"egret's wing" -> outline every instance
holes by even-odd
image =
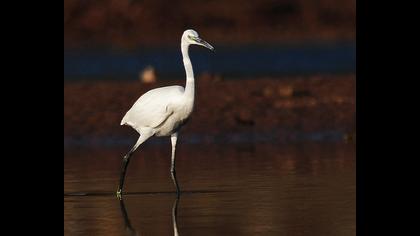
[[[124,118],[122,122],[134,127],[149,127],[154,128],[158,126],[168,118],[173,112],[169,109],[169,104],[166,103],[159,100],[149,99],[143,99],[141,102],[134,104],[132,108],[128,111]]]
[[[121,124],[127,124],[134,127],[148,127],[155,128],[162,124],[173,112],[173,110],[171,106],[171,102],[178,96],[182,95],[183,88],[180,86],[170,86],[151,90],[139,98],[130,110],[126,114],[122,120]]]

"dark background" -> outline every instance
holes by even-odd
[[[355,40],[355,27],[356,5],[354,0],[335,1],[331,0],[278,0],[244,1],[236,0],[226,1],[218,0],[204,1],[178,0],[169,2],[148,0],[139,1],[117,0],[94,1],[64,0],[64,47],[96,47],[100,46],[130,48],[142,45],[179,45],[177,40],[186,28],[194,28],[200,33],[218,44],[236,45],[277,43],[284,42],[325,41],[331,41]]]
[[[108,1],[64,1],[64,130],[65,142],[72,142],[76,139],[110,139],[115,141],[130,136],[129,130],[119,126],[120,120],[138,97],[147,90],[157,87],[183,83],[185,77],[179,47],[181,33],[191,27],[216,48],[215,53],[193,46],[190,51],[197,84],[197,100],[194,117],[183,132],[192,134],[205,131],[214,138],[216,134],[240,132],[249,137],[251,133],[259,132],[263,139],[278,139],[282,140],[303,138],[312,139],[353,139],[355,135],[355,1],[266,1],[170,1],[139,1],[112,0]],[[153,72],[153,82],[143,83],[143,71],[151,68]],[[269,134],[270,130],[275,130],[274,134]]]

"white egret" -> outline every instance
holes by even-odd
[[[178,134],[179,129],[185,124],[193,109],[195,92],[193,68],[189,56],[189,46],[193,44],[203,46],[211,50],[215,49],[211,45],[199,37],[196,31],[190,29],[183,32],[181,39],[181,49],[186,75],[186,82],[185,89],[181,86],[170,86],[158,88],[148,91],[140,97],[122,119],[121,125],[128,125],[135,129],[141,135],[131,150],[123,158],[119,187],[117,191],[117,197],[121,199],[126,170],[132,153],[144,142],[149,138],[153,136],[170,136],[172,145],[171,168],[171,176],[176,188],[177,196],[179,196],[180,190],[176,179],[175,162],[175,153]]]

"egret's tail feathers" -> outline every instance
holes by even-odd
[[[130,121],[129,117],[127,115],[125,116],[124,117],[121,122],[120,125],[127,125],[133,127],[134,127],[134,123]]]
[[[125,115],[121,121],[120,125],[124,125],[127,124],[126,118],[127,120],[127,115]]]

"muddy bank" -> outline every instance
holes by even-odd
[[[318,132],[333,130],[353,134],[355,130],[355,75],[339,76],[314,76],[298,78],[231,80],[202,75],[197,80],[195,109],[192,117],[188,124],[183,128],[182,133],[189,134],[223,135],[229,133],[264,133],[268,134],[272,131],[281,131],[280,136],[285,136],[295,132]],[[184,80],[163,81],[153,84],[143,84],[138,81],[126,81],[64,82],[64,136],[76,138],[113,137],[122,137],[133,136],[135,131],[126,126],[120,126],[120,121],[125,113],[144,92],[156,87],[178,84],[183,86]]]

